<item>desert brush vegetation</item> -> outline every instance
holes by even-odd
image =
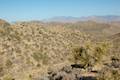
[[[89,21],[73,23],[45,22],[29,21],[31,22],[19,22],[13,23],[11,24],[3,20],[0,20],[0,80],[120,80],[120,43],[120,36],[118,32],[118,28],[120,31],[120,29],[119,25],[115,25],[112,23],[98,23],[93,21]],[[115,29],[111,32],[112,27],[114,27],[117,26],[116,31]]]

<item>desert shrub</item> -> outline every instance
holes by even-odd
[[[32,57],[37,61],[39,61],[41,56],[42,55],[38,55],[41,53],[33,53]]]
[[[5,29],[1,28],[0,29],[0,35],[1,37],[6,35]]]
[[[4,70],[2,65],[0,65],[0,77],[4,75]]]
[[[120,74],[119,70],[115,70],[111,68],[106,68],[108,69],[104,68],[99,74],[97,78],[97,80],[120,80]]]
[[[4,33],[5,32],[4,29],[0,28],[0,33]]]
[[[109,50],[108,45],[109,44],[103,43],[91,43],[93,44],[89,43],[92,45],[85,44],[85,46],[78,47],[73,49],[72,55],[71,58],[72,56],[72,61],[77,64],[79,63],[85,65],[86,67],[91,66],[93,66],[97,63],[101,61],[102,61],[103,56],[107,56],[106,55],[108,52],[108,48]]]
[[[94,48],[94,57],[97,62],[100,62],[102,60],[103,56],[106,56],[109,52],[108,53],[110,46],[110,44],[106,43],[97,43]]]
[[[9,75],[5,75],[3,78],[3,80],[15,80],[12,76],[8,74]]]
[[[14,32],[9,34],[10,37],[19,41],[21,40],[20,34],[16,31],[12,31]]]
[[[89,55],[87,49],[85,47],[81,47],[79,48],[74,49],[74,51],[73,58],[76,64],[79,63],[80,63],[86,66],[91,65],[90,63],[90,59],[93,59],[90,57],[93,57]]]
[[[32,56],[37,62],[42,61],[43,64],[47,64],[49,60],[49,58],[47,54],[45,54],[47,53],[43,54],[39,52],[35,52],[35,54],[34,52]]]
[[[7,59],[6,62],[6,66],[7,68],[12,66],[12,64],[11,60]]]

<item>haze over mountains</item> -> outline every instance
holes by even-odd
[[[98,22],[113,22],[120,21],[120,16],[110,15],[106,15],[108,16],[95,16],[81,17],[77,17],[67,16],[69,17],[63,16],[59,16],[47,19],[46,19],[42,21],[53,22],[74,22],[72,23],[82,21],[86,21],[90,20]]]

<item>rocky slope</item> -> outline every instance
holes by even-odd
[[[9,26],[10,24],[4,20],[0,19],[0,26]]]
[[[80,23],[72,24],[74,23],[58,23],[26,22],[19,22],[11,25],[5,21],[1,21],[0,30],[0,79],[3,80],[103,80],[101,79],[106,80],[111,78],[111,80],[119,80],[120,70],[119,62],[120,60],[118,57],[116,58],[112,52],[117,53],[118,56],[120,51],[116,52],[116,48],[111,46],[112,41],[108,42],[105,40],[101,40],[105,42],[99,42],[91,36],[94,36],[94,38],[98,38],[97,35],[104,34],[102,31],[103,31],[109,27],[109,24],[102,24],[94,22]],[[90,36],[91,34],[95,34],[94,35]],[[116,44],[112,44],[117,46],[118,47]]]
[[[57,64],[67,60],[67,56],[71,53],[71,49],[74,47],[82,45],[88,40],[87,35],[85,35],[79,31],[78,30],[74,30],[64,27],[55,26],[51,28],[49,27],[44,26],[43,24],[39,24],[28,22],[24,22],[22,23],[17,23],[10,26],[2,27],[0,27],[0,68],[0,77],[3,78],[7,76],[11,76],[12,77],[16,80],[28,80],[25,78],[29,78],[29,75],[33,75],[31,76],[36,77],[40,76],[40,74],[42,74],[46,73],[47,67],[49,67],[51,65]]]

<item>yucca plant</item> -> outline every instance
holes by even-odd
[[[75,63],[75,64],[79,64],[79,63],[85,66],[86,67],[92,65],[91,62],[92,64],[92,57],[93,56],[89,55],[88,51],[89,50],[84,47],[81,47],[79,48],[74,49],[73,55],[73,59]]]
[[[95,44],[96,43],[89,45],[88,44],[84,46],[75,48],[73,49],[72,56],[74,63],[77,64],[79,63],[85,65],[85,67],[92,66],[93,66],[97,63],[101,61],[104,55],[105,56],[108,52],[108,48],[109,50],[108,45],[108,44],[103,43]]]

